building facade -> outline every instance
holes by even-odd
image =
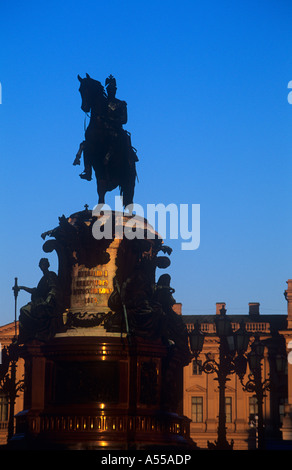
[[[191,419],[191,437],[200,448],[208,448],[208,442],[213,443],[218,439],[219,394],[218,379],[216,373],[206,373],[202,371],[202,367],[207,358],[212,357],[219,365],[219,339],[216,333],[214,319],[220,312],[225,303],[216,303],[216,315],[196,315],[184,316],[185,322],[190,333],[198,321],[205,338],[203,348],[198,358],[193,360],[184,370],[184,414]],[[245,315],[228,315],[234,332],[238,330],[243,321],[252,341],[253,335],[257,335],[264,346],[264,351],[262,363],[262,383],[268,386],[263,399],[263,408],[264,432],[266,442],[278,440],[282,438],[281,430],[288,396],[287,379],[287,368],[278,371],[276,362],[280,354],[286,359],[285,341],[281,331],[286,330],[287,320],[287,315],[260,315],[259,304],[253,303],[249,305],[249,313]],[[248,366],[242,382],[236,372],[232,372],[227,378],[225,393],[225,405],[227,440],[230,444],[233,440],[233,448],[239,450],[255,449],[258,445],[258,404],[254,391],[245,391],[244,386],[248,382],[250,371]]]
[[[6,385],[4,390],[0,387],[0,445],[5,445],[7,442],[9,424],[10,414],[10,407],[9,386]],[[0,368],[2,364],[2,356],[4,356],[4,351],[12,342],[15,337],[15,326],[17,329],[17,325],[14,322],[7,324],[0,327],[0,339],[1,355]],[[20,358],[17,363],[16,372],[15,383],[22,383],[24,375],[24,361]],[[16,414],[23,410],[23,392],[19,391],[16,397],[14,409],[14,414]],[[11,368],[9,374],[11,377]]]
[[[228,314],[234,333],[243,323],[251,338],[256,334],[264,345],[262,365],[262,382],[270,385],[264,394],[263,403],[263,415],[265,440],[268,448],[270,443],[283,441],[292,442],[292,359],[289,363],[289,350],[292,350],[292,280],[288,280],[288,288],[285,292],[288,306],[288,315],[261,315],[258,303],[250,303],[248,313],[241,315]],[[206,373],[201,369],[207,358],[212,357],[215,361],[219,362],[219,339],[216,333],[215,320],[222,307],[226,307],[224,301],[216,304],[214,315],[181,315],[190,333],[197,323],[204,334],[204,344],[201,352],[184,370],[183,386],[184,390],[183,409],[183,414],[191,420],[190,427],[191,437],[199,448],[208,448],[208,442],[214,443],[218,437],[219,393],[217,376],[213,373]],[[245,450],[254,449],[258,447],[258,403],[254,392],[243,389],[248,380],[250,371],[248,367],[242,382],[236,373],[232,373],[228,376],[225,393],[225,406],[227,442],[233,441],[233,448]],[[6,444],[7,440],[9,421],[9,396],[0,389],[0,445]],[[10,344],[15,335],[15,327],[14,322],[0,327],[0,337],[1,349]],[[16,401],[14,410],[15,414],[23,410],[23,394],[19,391]],[[20,381],[24,375],[24,362],[20,359],[17,365],[16,380]],[[280,357],[285,360],[285,368],[277,368],[277,362]],[[177,314],[182,314],[181,304],[175,304],[175,310]]]

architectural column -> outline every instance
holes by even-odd
[[[287,288],[284,294],[287,301],[287,330],[280,332],[285,338],[287,355],[288,357],[288,399],[287,403],[285,407],[285,415],[284,417],[281,431],[283,440],[292,440],[292,279],[287,280]]]

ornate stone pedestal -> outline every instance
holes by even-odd
[[[143,449],[166,446],[175,446],[188,449],[191,444],[189,437],[189,420],[175,412],[170,412],[165,404],[163,380],[167,351],[164,345],[134,340],[130,346],[118,337],[73,336],[57,338],[45,345],[38,343],[27,345],[24,352],[26,363],[26,387],[25,410],[17,418],[17,438],[24,437],[29,448],[92,449],[100,448],[119,449]]]
[[[49,252],[55,249],[59,257],[58,289],[56,313],[53,323],[55,329],[49,328],[45,339],[43,329],[41,341],[36,332],[35,338],[23,342],[21,349],[25,364],[24,410],[17,417],[16,434],[10,444],[20,443],[27,448],[86,449],[148,449],[169,446],[185,449],[195,447],[189,436],[189,419],[182,415],[182,369],[190,360],[186,330],[182,320],[172,309],[173,300],[167,276],[155,281],[155,267],[168,267],[168,257],[156,255],[161,251],[171,253],[156,234],[151,240],[144,238],[130,240],[126,237],[107,240],[96,240],[92,235],[92,228],[96,219],[89,211],[83,211],[68,218],[61,218],[59,227],[47,233],[55,239],[44,243],[44,251]],[[122,226],[124,229],[132,216],[121,216]],[[144,219],[140,219],[138,230],[144,230]]]

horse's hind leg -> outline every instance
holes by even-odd
[[[135,185],[136,173],[135,166],[129,168],[129,172],[127,180],[123,182],[122,189],[123,203],[124,207],[129,206],[127,205],[133,204],[134,193]]]
[[[97,183],[97,190],[99,199],[98,200],[98,204],[104,204],[105,202],[106,185],[106,181],[102,180],[99,180]]]

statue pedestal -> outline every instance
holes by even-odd
[[[16,438],[24,438],[28,448],[41,449],[51,448],[60,449],[147,449],[171,446],[188,449],[192,446],[189,437],[189,419],[167,409],[164,404],[164,387],[163,380],[165,364],[168,353],[166,347],[160,343],[141,341],[136,338],[129,344],[125,338],[114,336],[76,336],[58,337],[46,344],[34,343],[24,347],[23,354],[26,364],[26,387],[24,411],[17,416]]]
[[[282,432],[282,439],[285,441],[291,441],[292,443],[292,410],[290,405],[286,405],[285,416],[284,416],[281,430]]]
[[[59,320],[53,335],[50,327],[48,337],[40,342],[37,336],[21,346],[21,354],[25,361],[24,411],[16,416],[16,433],[10,444],[22,443],[26,448],[81,449],[157,449],[169,446],[184,449],[194,448],[194,444],[189,437],[189,419],[182,415],[182,378],[183,368],[190,360],[186,328],[181,318],[172,309],[173,300],[169,286],[155,281],[155,271],[157,267],[166,267],[170,264],[165,256],[157,257],[158,252],[167,250],[160,237],[135,239],[117,238],[110,240],[96,240],[92,235],[92,227],[96,220],[88,210],[67,218],[61,218],[59,226],[48,234],[56,239],[44,243],[44,251],[49,252],[56,250],[59,257],[59,267],[57,292],[62,293],[58,311]],[[123,230],[132,216],[121,216]],[[139,218],[140,229],[144,230],[144,219]]]

